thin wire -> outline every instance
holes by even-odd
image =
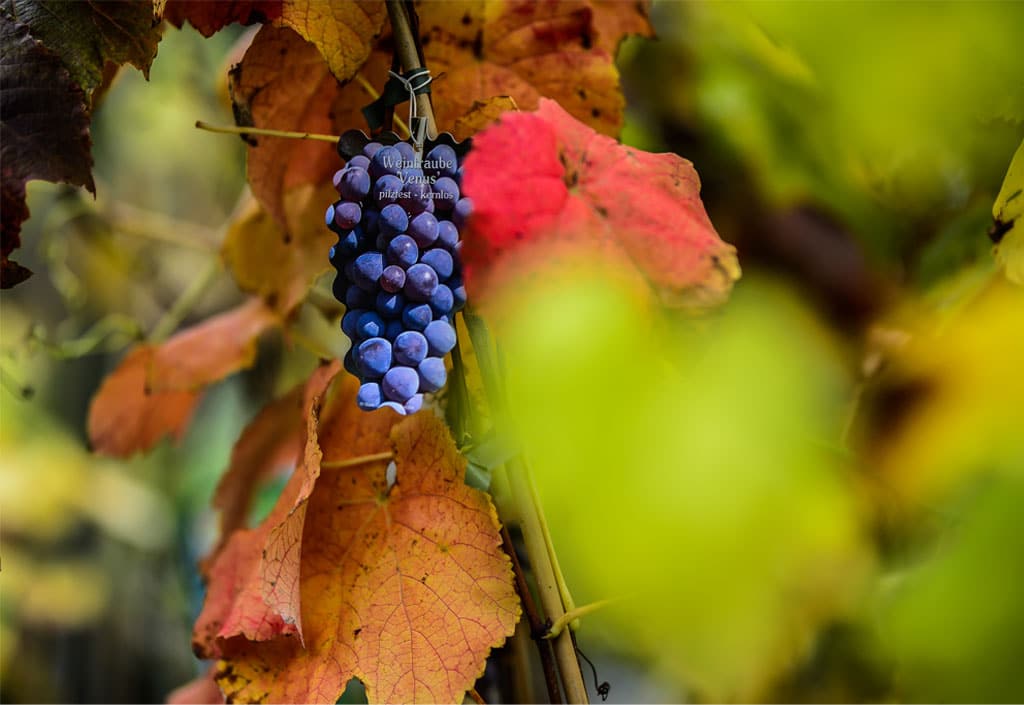
[[[593,675],[595,690],[600,696],[602,701],[606,701],[610,692],[610,684],[606,681],[599,683],[596,668],[590,660],[576,644],[573,645],[577,653],[591,668]]]
[[[409,127],[411,136],[418,147],[422,144],[422,135],[412,133],[415,118],[419,117],[418,112],[418,107],[416,99],[417,92],[427,87],[433,80],[429,70],[424,67],[413,70],[408,77],[402,75],[392,70],[389,70],[389,75],[400,81],[409,93],[409,102],[410,106],[409,119]],[[414,83],[418,79],[426,79],[415,85]]]

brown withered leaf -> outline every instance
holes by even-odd
[[[84,186],[94,193],[87,96],[73,80],[59,57],[30,36],[28,27],[14,20],[6,9],[0,9],[0,46],[4,47],[0,60],[0,161],[2,165],[2,223],[0,241],[0,264],[3,288],[8,288],[27,278],[29,271],[7,258],[20,245],[21,224],[30,215],[25,200],[25,183],[33,178]]]

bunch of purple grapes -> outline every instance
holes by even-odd
[[[437,144],[419,161],[412,146],[402,141],[390,147],[371,141],[334,176],[334,184],[341,198],[326,209],[326,224],[340,238],[330,252],[330,261],[338,272],[333,289],[335,297],[347,307],[340,326],[352,343],[344,361],[345,368],[362,381],[356,404],[366,411],[388,406],[401,414],[411,414],[422,408],[423,394],[439,391],[447,381],[444,358],[456,345],[454,314],[465,305],[466,295],[462,280],[459,231],[472,209],[472,202],[460,195],[461,171],[455,150],[447,144]]]

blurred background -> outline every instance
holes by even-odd
[[[626,41],[618,59],[627,101],[626,143],[651,151],[673,151],[693,161],[702,179],[702,198],[721,237],[737,247],[745,276],[720,314],[695,323],[646,308],[586,271],[523,295],[522,334],[507,336],[508,387],[520,435],[528,445],[560,558],[579,604],[614,596],[616,604],[584,620],[578,642],[612,687],[609,702],[713,700],[830,701],[1021,701],[1024,691],[1017,673],[1024,648],[1024,530],[1019,509],[1024,501],[1024,316],[1019,289],[999,279],[987,237],[993,201],[1024,132],[1024,3],[655,2],[651,17],[659,39]],[[316,356],[303,346],[263,340],[256,366],[209,389],[185,438],[127,463],[92,457],[84,432],[89,400],[129,344],[199,320],[242,300],[217,258],[225,225],[246,191],[243,142],[193,129],[195,119],[231,124],[225,73],[248,35],[231,26],[206,40],[191,29],[166,29],[148,84],[136,70],[122,71],[110,85],[92,121],[97,195],[32,181],[20,260],[37,275],[0,298],[0,698],[5,702],[156,702],[205,669],[191,654],[190,633],[204,593],[195,565],[217,538],[210,498],[240,430],[268,397],[288,387]],[[272,503],[280,483],[266,488],[252,513],[255,522]],[[591,336],[585,357],[567,342]]]

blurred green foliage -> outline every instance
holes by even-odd
[[[633,649],[711,701],[755,699],[780,671],[799,659],[810,643],[814,627],[846,610],[870,567],[853,479],[836,441],[843,417],[842,400],[848,387],[825,333],[794,300],[762,282],[746,282],[717,320],[700,329],[669,327],[594,272],[554,279],[522,299],[522,315],[504,335],[510,405],[536,476],[570,584],[582,601],[610,598],[617,602],[586,620],[610,644]]]
[[[1005,170],[1007,156],[1020,141],[1024,116],[1024,83],[1021,79],[1020,46],[1024,45],[1024,4],[1009,2],[782,2],[655,3],[654,16],[661,43],[633,43],[625,60],[627,77],[634,65],[633,88],[650,111],[635,114],[635,138],[657,144],[651,111],[694,127],[748,169],[762,195],[778,206],[810,202],[842,218],[877,263],[891,265],[921,246],[920,224],[940,224],[979,199],[989,204]]]

